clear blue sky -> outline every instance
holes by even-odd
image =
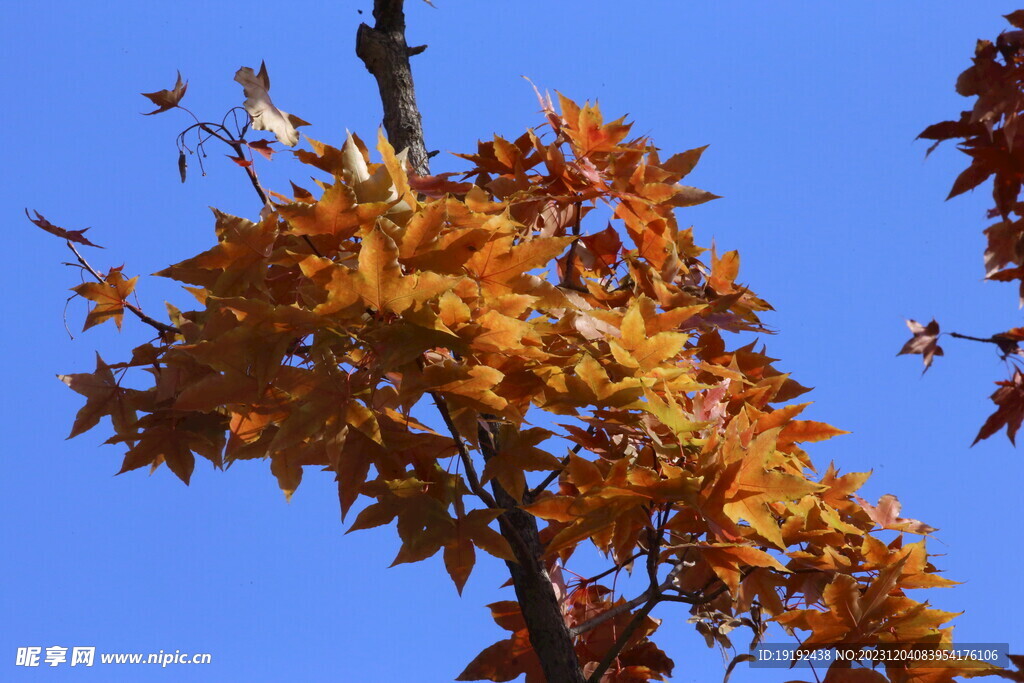
[[[0,22],[4,149],[0,209],[7,241],[3,351],[4,479],[0,510],[0,680],[265,681],[448,681],[481,649],[503,636],[482,605],[509,596],[500,562],[483,559],[459,599],[438,558],[387,570],[399,544],[391,528],[343,536],[332,477],[312,470],[289,505],[263,462],[248,462],[221,473],[201,463],[187,489],[164,468],[150,478],[142,470],[116,478],[121,450],[102,445],[102,430],[65,442],[79,399],[53,375],[92,370],[96,348],[113,362],[150,335],[132,320],[118,336],[110,326],[79,335],[85,309],[76,301],[66,312],[74,340],[64,331],[63,304],[77,278],[62,242],[33,228],[21,212],[27,206],[68,228],[94,227],[88,236],[108,249],[88,254],[99,269],[124,264],[128,274],[148,274],[206,248],[212,239],[210,205],[251,217],[259,208],[243,174],[211,147],[205,178],[193,162],[187,184],[178,182],[174,136],[188,121],[178,112],[143,118],[151,106],[138,93],[172,86],[176,68],[191,82],[185,104],[211,119],[242,100],[235,70],[267,60],[275,103],[315,124],[303,133],[339,145],[347,128],[372,139],[381,118],[375,84],[353,53],[354,33],[372,2],[178,2],[170,3],[7,3]],[[925,144],[913,138],[928,124],[954,116],[968,103],[952,90],[979,37],[994,37],[1016,5],[1004,2],[842,3],[519,1],[436,0],[437,9],[409,0],[409,42],[430,45],[413,63],[429,149],[461,151],[496,132],[512,136],[541,121],[533,94],[521,75],[578,99],[597,98],[608,115],[626,114],[669,152],[711,144],[691,182],[725,197],[681,215],[702,242],[742,252],[741,279],[776,306],[768,351],[803,384],[815,387],[810,415],[853,432],[810,450],[818,464],[834,459],[843,471],[875,470],[865,497],[896,492],[908,514],[941,529],[929,546],[950,577],[966,583],[928,596],[939,609],[967,612],[955,621],[962,642],[1005,641],[1024,652],[1019,512],[1023,457],[1001,436],[968,448],[991,406],[987,398],[1007,370],[989,347],[946,339],[946,356],[922,379],[919,359],[894,356],[909,334],[902,319],[938,317],[944,329],[985,336],[1021,323],[1013,288],[981,281],[985,190],[943,203],[964,158],[950,146],[924,161]],[[210,652],[210,666],[17,669],[17,646],[89,646],[105,652]],[[660,643],[676,661],[677,681],[721,680],[721,661],[675,610],[667,609]],[[154,277],[140,285],[143,306],[158,315],[164,298],[187,305],[191,298]],[[268,185],[284,190],[309,174],[282,157],[259,168]],[[785,681],[786,670],[750,671],[742,664],[732,681]],[[436,157],[435,171],[458,169],[458,159]]]

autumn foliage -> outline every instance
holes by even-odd
[[[665,156],[646,138],[633,138],[623,118],[606,123],[597,107],[539,95],[544,123],[512,140],[499,137],[480,143],[463,172],[417,176],[382,134],[373,155],[355,135],[338,148],[313,140],[294,157],[324,174],[317,187],[272,193],[256,221],[214,211],[215,243],[207,250],[156,273],[181,283],[195,301],[158,322],[128,300],[139,281],[116,268],[102,273],[80,261],[96,279],[74,290],[93,304],[85,326],[121,320],[126,309],[159,332],[117,363],[97,357],[96,370],[61,377],[87,399],[70,432],[78,436],[109,416],[113,443],[126,451],[120,472],[166,467],[187,484],[199,457],[219,469],[238,460],[265,460],[288,498],[311,469],[335,478],[342,515],[357,509],[351,530],[398,523],[397,565],[440,556],[460,592],[482,552],[513,564],[536,566],[550,581],[584,675],[597,682],[665,680],[676,665],[657,643],[656,606],[675,619],[679,606],[710,645],[731,646],[730,631],[745,626],[756,643],[774,621],[812,649],[831,643],[950,646],[953,616],[909,597],[913,589],[947,586],[926,551],[927,524],[903,517],[894,495],[872,504],[856,496],[868,473],[841,473],[831,464],[817,474],[804,445],[843,433],[830,425],[800,418],[806,389],[775,367],[763,347],[734,333],[765,333],[759,315],[771,308],[739,279],[740,255],[697,246],[692,228],[680,228],[676,212],[716,197],[684,183],[705,148]],[[520,603],[506,600],[489,605],[495,622],[509,634],[471,660],[459,680],[545,680]],[[939,668],[908,660],[871,670],[833,665],[826,680],[936,683],[987,670],[953,664]],[[589,579],[570,573],[575,552],[586,543],[608,559],[608,570]],[[540,548],[534,548],[509,520],[520,510],[540,521]],[[297,120],[273,108],[264,127],[289,143]],[[633,598],[613,589],[615,575],[627,570],[641,576],[647,589]],[[164,111],[175,108],[186,90],[179,79],[175,89],[147,95]],[[89,244],[80,233],[56,227],[37,214],[35,224],[75,244]],[[246,98],[270,97],[251,68],[243,74]],[[1018,206],[1009,201],[996,234],[1019,230],[1007,218]],[[990,148],[1009,143],[984,131],[971,139]],[[244,130],[226,143],[256,149],[269,143],[244,141]],[[1005,266],[1009,251],[991,261]]]
[[[942,141],[957,140],[958,148],[970,158],[970,163],[957,177],[947,198],[951,198],[979,187],[991,178],[994,206],[987,217],[998,220],[983,231],[988,241],[984,253],[985,280],[1016,283],[1024,306],[1024,208],[1020,196],[1024,174],[1024,98],[1021,88],[1024,84],[1024,9],[1005,16],[1014,29],[1000,34],[995,42],[978,40],[972,65],[958,76],[955,89],[961,96],[974,98],[974,107],[961,113],[958,119],[940,122],[926,128],[918,137],[935,141],[928,151],[933,151]],[[975,443],[1004,429],[1012,444],[1024,418],[1024,376],[1020,364],[1022,352],[1019,345],[1024,339],[1024,327],[1015,327],[986,337],[952,333],[952,337],[993,344],[1003,358],[1011,364],[1011,378],[996,383],[999,387],[990,397],[997,407],[978,432]],[[926,371],[935,355],[944,355],[938,344],[940,325],[934,320],[925,326],[912,320],[907,322],[914,334],[899,353],[923,354]]]

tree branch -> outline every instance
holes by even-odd
[[[357,32],[356,53],[377,81],[383,107],[383,123],[390,142],[397,151],[408,149],[408,159],[417,174],[426,175],[429,170],[428,156],[425,147],[422,128],[421,116],[416,104],[414,87],[409,59],[411,49],[406,45],[403,0],[375,0],[373,14],[376,21],[372,28],[366,24],[361,24]]]
[[[986,343],[992,343],[998,347],[1004,359],[1008,358],[1011,354],[1022,355],[1019,345],[1020,340],[1004,334],[1000,333],[995,334],[988,338],[983,338],[966,335],[951,331],[950,336],[956,338]]]
[[[653,601],[660,600],[660,591],[669,587],[668,582],[664,582],[653,591],[649,588],[640,595],[627,602],[611,608],[572,628],[571,633],[573,637],[577,637],[599,626],[605,622],[622,614],[631,611],[637,607]]]
[[[625,560],[602,572],[592,577],[587,578],[580,581],[583,585],[588,585],[597,581],[611,574],[621,570],[628,565],[637,559],[646,555],[646,552],[638,552]]]
[[[493,497],[481,484],[470,455],[452,419],[445,398],[436,392],[429,392],[433,399],[452,437],[456,444],[471,491],[480,498],[487,507],[494,508],[498,507]]]
[[[529,634],[531,644],[547,680],[553,683],[586,683],[562,612],[562,608],[545,566],[536,518],[522,509],[519,503],[494,480],[491,485],[495,503],[505,512],[498,518],[502,534],[511,545],[517,561],[506,562]],[[383,123],[390,142],[398,150],[408,149],[407,159],[415,173],[425,176],[429,171],[429,157],[425,147],[420,113],[417,106],[410,64],[410,50],[406,42],[403,0],[374,0],[375,26],[359,25],[355,51],[377,82],[383,106]],[[496,455],[500,448],[491,429],[493,422],[480,428],[487,438],[481,438],[481,448],[485,461]],[[469,477],[471,461],[460,451]]]
[[[237,158],[245,159],[245,152],[243,146],[244,140],[237,140],[227,131],[223,124],[210,123],[201,121],[189,110],[179,105],[178,108],[192,116],[197,122],[187,128],[178,135],[179,149],[183,154],[184,137],[189,131],[198,128],[213,137],[228,145],[235,153]],[[269,205],[269,199],[254,170],[251,165],[243,166],[255,191],[264,205]],[[201,137],[196,151],[200,152],[205,142]],[[223,131],[223,135],[215,130],[212,126],[219,128]]]
[[[672,577],[658,584],[654,592],[650,588],[640,595],[629,601],[611,608],[580,624],[571,629],[571,634],[576,637],[593,629],[607,621],[623,613],[631,611],[635,608],[649,602],[678,602],[693,605],[707,604],[728,590],[727,586],[723,585],[711,593],[704,595],[693,594],[689,593],[676,595],[663,593],[672,587]]]
[[[560,683],[586,683],[582,673],[574,647],[572,633],[565,623],[561,605],[555,592],[543,559],[543,550],[536,518],[521,508],[520,504],[495,479],[490,483],[498,505],[507,511],[501,519],[507,521],[508,529],[503,529],[507,538],[509,533],[522,539],[525,555],[517,555],[518,563],[507,563],[519,605],[528,629],[531,644],[540,661],[547,680]],[[496,432],[497,423],[482,414],[483,422],[479,427],[480,446],[486,462],[496,456],[501,447]]]
[[[191,129],[197,127],[231,147],[237,158],[244,159],[245,152],[244,139],[236,139],[230,136],[222,124],[217,127],[225,130],[226,137],[219,134],[206,122],[200,122],[182,132],[179,137],[181,137]],[[268,196],[260,182],[252,164],[252,163],[243,167],[254,189],[265,207],[273,208]],[[309,235],[302,235],[303,239],[315,255],[322,258],[322,254],[312,241]],[[195,114],[190,113],[195,118]],[[244,137],[244,132],[240,135]]]
[[[456,444],[470,489],[488,508],[500,509],[494,498],[481,483],[470,454],[451,416],[445,398],[436,392],[430,393],[452,437]],[[512,547],[516,558],[530,555],[523,539],[509,523],[506,517],[509,510],[504,510],[498,520],[502,527],[503,535]]]
[[[599,683],[604,674],[632,636],[635,631],[656,605],[659,600],[655,598],[646,603],[632,618],[598,665],[591,673],[586,683]]]
[[[532,489],[528,490],[524,495],[524,502],[529,503],[533,501],[561,474],[565,467],[569,464],[570,460],[567,455],[560,463],[560,468],[549,473],[542,482]],[[579,445],[573,451],[578,453]]]
[[[534,501],[561,473],[568,465],[571,457],[567,456],[560,461],[560,468],[549,473],[542,482],[535,487],[527,491],[524,495],[524,502],[529,503]],[[577,443],[571,450],[573,454],[578,454],[583,447],[583,443]],[[596,433],[596,429],[592,426],[587,429],[589,434]]]
[[[949,332],[950,336],[956,338],[981,342],[988,343],[999,344],[998,335],[987,338],[983,338],[962,334],[955,332]]]
[[[685,565],[685,560],[680,560],[671,570],[664,581],[657,583],[657,558],[660,554],[660,540],[646,554],[648,558],[647,567],[650,585],[642,594],[627,602],[611,608],[576,626],[571,630],[571,634],[576,637],[623,613],[631,611],[638,606],[650,604],[652,609],[658,602],[678,602],[694,605],[705,604],[712,601],[729,589],[724,583],[718,588],[710,593],[703,593],[719,579],[714,579],[698,592],[688,593],[680,591],[678,595],[666,594],[665,591],[672,589],[675,578]],[[659,526],[658,537],[663,532],[667,516],[664,516]],[[753,570],[748,568],[741,573],[741,581]]]
[[[660,537],[663,532],[663,523],[657,529],[649,528],[648,539],[648,548],[643,554],[647,556],[646,566],[649,579],[648,589],[641,595],[628,602],[610,609],[571,629],[574,637],[586,632],[611,619],[640,605],[649,604],[651,609],[658,600],[664,590],[670,586],[673,578],[671,574],[663,583],[659,584],[657,574],[660,551]],[[607,661],[603,669],[599,667],[601,674],[618,654],[619,650],[614,647],[609,652],[610,658],[606,656]]]
[[[122,302],[124,306],[143,322],[149,325],[162,333],[168,333],[175,334],[181,332],[177,327],[160,322],[152,318],[146,314],[137,306],[125,300]],[[66,243],[68,247],[75,255],[80,265],[94,277],[99,283],[106,283],[106,281],[85,259],[69,239]]]
[[[251,164],[243,167],[254,189],[265,206],[270,206],[269,199],[258,178]],[[238,157],[243,158],[243,149],[240,142],[235,141],[230,144],[235,151]]]

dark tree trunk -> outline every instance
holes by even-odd
[[[559,603],[544,563],[536,518],[518,507],[518,503],[495,482],[492,486],[497,504],[507,510],[502,519],[501,530],[515,550],[518,561],[508,563],[516,595],[530,635],[530,640],[549,683],[586,683],[573,646],[573,639],[564,621]],[[362,23],[358,29],[356,51],[368,70],[377,80],[384,111],[383,123],[389,139],[397,151],[408,147],[410,163],[417,173],[426,174],[429,168],[420,115],[416,102],[409,58],[424,48],[410,48],[406,45],[403,0],[375,0],[373,14],[376,21],[374,28]],[[481,430],[481,441],[485,459],[493,456],[498,448],[496,430]]]
[[[537,655],[549,683],[586,683],[579,665],[569,630],[565,624],[559,603],[542,557],[543,551],[536,518],[519,507],[519,503],[494,480],[491,484],[496,503],[507,511],[503,516],[502,533],[508,538],[519,562],[507,562],[519,605],[529,632],[531,645]],[[481,427],[479,437],[485,460],[495,456],[500,449],[496,428],[487,430]]]
[[[571,636],[562,616],[561,609],[546,568],[539,558],[542,552],[536,518],[516,507],[510,507],[506,518],[509,524],[520,536],[533,557],[521,558],[519,563],[507,562],[518,601],[529,632],[531,644],[539,659],[547,680],[551,683],[585,683],[573,645]],[[493,488],[498,505],[515,505],[511,498],[496,483]]]
[[[422,48],[411,49],[406,45],[403,0],[375,0],[373,14],[376,20],[374,28],[362,23],[357,32],[356,53],[377,81],[384,112],[383,122],[390,141],[397,151],[408,148],[409,152],[408,159],[417,173],[425,175],[428,170],[428,157],[425,147],[420,114],[416,104],[415,93],[409,58]]]

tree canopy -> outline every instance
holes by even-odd
[[[112,443],[125,451],[120,473],[163,465],[188,485],[199,457],[219,469],[240,460],[264,459],[287,498],[314,469],[335,479],[342,516],[357,507],[350,531],[396,523],[399,541],[395,565],[439,556],[459,593],[484,553],[507,564],[516,599],[489,604],[494,621],[510,634],[471,659],[459,680],[662,681],[678,669],[655,635],[663,619],[688,619],[708,643],[731,647],[738,627],[757,644],[771,622],[798,636],[804,653],[832,645],[877,646],[908,654],[872,669],[836,662],[826,681],[939,681],[994,672],[969,661],[937,667],[920,656],[921,648],[952,649],[954,615],[914,599],[912,590],[948,586],[925,546],[933,528],[903,514],[895,495],[871,502],[856,495],[869,475],[814,461],[804,446],[845,433],[829,424],[800,418],[807,389],[777,367],[757,335],[770,333],[760,316],[772,308],[741,279],[739,253],[702,247],[678,217],[717,196],[684,183],[705,149],[665,153],[622,117],[608,122],[598,106],[536,91],[542,120],[516,138],[492,137],[461,157],[462,167],[432,175],[412,139],[396,150],[408,118],[387,119],[387,83],[360,53],[381,84],[387,127],[369,147],[356,133],[333,145],[312,139],[293,156],[319,175],[315,185],[278,192],[262,186],[254,164],[297,144],[303,120],[272,103],[268,67],[238,69],[245,117],[235,126],[196,119],[178,138],[180,178],[187,180],[191,153],[226,143],[264,205],[258,216],[245,218],[214,210],[214,245],[156,274],[182,284],[196,303],[168,305],[166,316],[144,311],[131,298],[140,281],[123,267],[95,268],[84,255],[92,240],[31,213],[33,224],[65,240],[91,280],[73,290],[91,303],[84,327],[122,322],[126,311],[157,334],[120,360],[97,356],[95,370],[60,377],[86,400],[70,431],[76,437],[109,418]],[[162,113],[182,108],[188,85],[179,75],[173,88],[145,94]],[[574,557],[586,546],[607,559],[607,569],[590,577],[572,573]],[[389,11],[402,3],[377,2],[375,32],[405,28]],[[935,355],[929,326],[917,326],[912,351]],[[643,584],[634,596],[616,589],[622,573],[636,574]],[[268,131],[277,141],[252,138],[252,130]]]

